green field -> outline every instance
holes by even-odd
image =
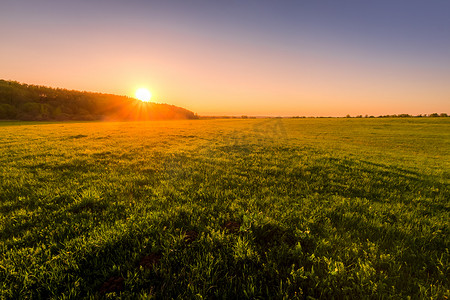
[[[199,120],[155,122],[29,124],[12,122],[0,124],[0,299],[78,298],[193,298],[197,299],[298,298],[415,298],[447,299],[450,295],[449,229],[450,211],[450,118],[360,119],[324,119]]]

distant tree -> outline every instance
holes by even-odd
[[[428,116],[430,117],[439,117],[439,114],[437,113],[433,113]]]
[[[39,114],[40,116],[41,106],[39,103],[33,102],[25,102],[27,103],[23,104],[21,108],[23,112],[31,116],[36,116],[36,118]]]
[[[13,106],[9,104],[4,103],[0,103],[0,119],[15,119],[17,115],[17,109]]]
[[[442,113],[438,116],[443,117],[448,117],[448,114],[446,113]]]

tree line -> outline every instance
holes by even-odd
[[[130,97],[99,93],[86,92],[41,86],[24,84],[14,81],[0,80],[0,119],[13,120],[36,121],[93,120],[154,120],[177,119],[194,119],[199,118],[193,112],[183,108],[172,105],[148,102],[146,103]]]
[[[448,117],[448,114],[446,113],[433,113],[429,114],[421,114],[417,115],[403,114],[381,115],[377,116],[377,118],[401,118],[420,117]],[[357,115],[353,117],[356,118],[373,118],[376,116],[371,116],[365,115],[366,116],[358,115]],[[346,118],[352,118],[352,116],[348,115],[347,114]]]
[[[431,117],[448,117],[450,116],[446,113],[433,113],[429,114],[421,114],[417,115],[403,114],[382,115],[377,116],[369,115],[357,115],[353,116],[349,115],[349,114],[344,117],[347,118],[410,118]],[[333,117],[316,117],[298,116],[290,117],[292,118],[335,118]]]

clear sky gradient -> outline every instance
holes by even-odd
[[[450,112],[450,0],[381,0],[375,1],[323,0],[273,1],[218,1],[70,0],[2,0],[0,6],[0,78],[32,84],[132,96],[137,88],[146,87],[153,93],[153,101],[178,105],[203,115],[338,116],[362,114],[377,115],[381,114]]]

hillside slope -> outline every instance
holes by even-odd
[[[49,121],[53,120],[57,121],[66,120],[156,120],[179,119],[194,119],[198,117],[192,112],[183,108],[167,104],[145,103],[135,99],[123,96],[108,94],[85,92],[33,85],[23,84],[13,81],[0,80],[0,119],[19,120]]]

